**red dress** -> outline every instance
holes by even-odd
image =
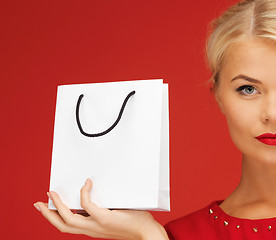
[[[219,205],[224,200],[218,200],[212,202],[205,207],[201,209],[172,221],[166,224],[164,227],[168,234],[170,240],[242,240],[257,240],[276,240],[276,217],[273,218],[259,219],[252,220],[233,217],[227,214],[221,209]]]

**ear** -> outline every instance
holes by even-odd
[[[214,93],[216,101],[217,102],[220,109],[223,114],[225,114],[224,109],[223,103],[222,102],[220,98],[220,96],[217,90],[216,89]]]
[[[224,114],[225,114],[223,104],[220,98],[221,92],[222,91],[219,91],[217,84],[216,85],[215,80],[213,76],[211,79],[212,88],[211,88],[215,97],[217,103],[219,107],[221,112]]]

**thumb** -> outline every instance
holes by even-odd
[[[84,188],[89,191],[91,190],[92,186],[92,180],[89,178],[88,177],[85,183]]]

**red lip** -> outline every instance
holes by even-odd
[[[255,137],[258,139],[263,138],[276,138],[276,134],[268,133],[264,133],[266,134],[263,134],[259,136]]]
[[[266,134],[263,134],[259,136],[258,136],[255,138],[259,140],[259,141],[268,145],[276,145],[276,134],[268,133],[264,133]]]

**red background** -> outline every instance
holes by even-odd
[[[69,1],[1,1],[0,11],[1,43],[0,47],[1,61],[0,67],[1,91],[1,190],[1,239],[92,239],[83,235],[73,235],[61,233],[44,218],[33,206],[33,202],[40,201],[47,202],[46,192],[49,188],[52,143],[57,85],[61,84],[82,83],[162,78],[169,84],[170,118],[171,208],[171,212],[151,212],[157,221],[162,224],[203,207],[214,200],[226,198],[239,182],[241,166],[241,154],[232,143],[225,118],[220,112],[206,82],[211,76],[204,59],[204,50],[208,23],[224,9],[236,1],[225,0],[169,1],[90,0]]]

